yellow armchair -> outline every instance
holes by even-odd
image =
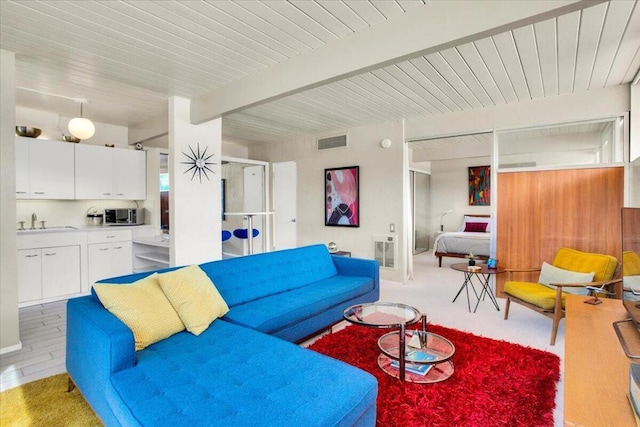
[[[619,266],[617,259],[609,255],[583,252],[567,248],[560,248],[557,252],[551,265],[545,264],[540,268],[512,269],[505,269],[509,276],[504,288],[506,296],[504,320],[508,319],[510,305],[512,301],[534,310],[552,319],[553,323],[550,345],[554,345],[560,320],[564,317],[565,300],[567,293],[581,293],[585,295],[589,293],[588,287],[602,287],[611,285],[620,281],[617,277]],[[541,271],[539,283],[523,282],[513,280],[514,273],[530,272]]]

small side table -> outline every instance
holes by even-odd
[[[470,271],[468,268],[468,263],[457,263],[450,266],[453,269],[464,273],[464,281],[452,302],[454,303],[463,290],[466,291],[468,306],[470,313],[469,285],[477,298],[477,302],[473,312],[475,313],[481,300],[483,300],[486,295],[488,295],[496,309],[500,311],[498,304],[489,282],[492,275],[501,274],[505,272],[505,270],[499,267],[492,269],[493,268],[488,268],[486,264],[476,264],[480,269],[476,271]],[[474,286],[473,281],[474,279],[481,285],[482,289],[480,293],[478,294]]]

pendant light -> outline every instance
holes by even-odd
[[[95,126],[89,119],[83,118],[83,105],[81,102],[80,107],[80,117],[74,118],[69,121],[68,127],[69,131],[73,136],[82,140],[88,139],[92,137],[95,133]]]

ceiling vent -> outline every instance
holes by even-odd
[[[341,148],[347,148],[347,134],[343,135],[340,135],[323,138],[317,138],[317,150],[323,150]]]

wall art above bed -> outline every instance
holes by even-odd
[[[325,187],[325,226],[333,226],[359,227],[360,223],[359,196],[359,166],[351,166],[347,167],[325,169],[324,175]]]
[[[490,206],[490,181],[491,175],[490,166],[476,166],[468,168],[469,196],[469,206]]]

